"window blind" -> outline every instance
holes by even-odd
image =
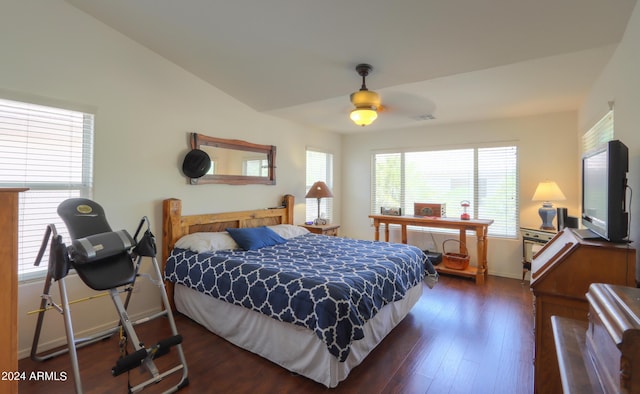
[[[472,200],[473,194],[473,169],[474,151],[470,149],[462,149],[458,150],[445,150],[421,152],[406,152],[405,157],[405,202],[403,211],[409,214],[414,213],[414,202],[446,204],[446,212],[448,217],[459,217],[462,212],[460,204],[462,200]]]
[[[519,204],[518,193],[519,187],[518,168],[517,147],[513,146],[482,148],[477,149],[477,176],[476,184],[477,190],[475,198],[476,204],[474,213],[477,218],[493,219],[494,223],[489,228],[489,234],[505,236],[513,238],[517,236],[519,227]]]
[[[596,148],[605,143],[614,139],[614,111],[612,109],[589,130],[582,136],[582,155]]]
[[[316,150],[307,149],[306,154],[306,184],[305,195],[316,181],[322,181],[326,183],[329,189],[333,191],[333,154]],[[321,217],[333,221],[333,198],[324,198],[320,200],[320,209]],[[306,199],[306,210],[305,221],[312,221],[317,218],[318,210],[318,199]]]
[[[62,221],[57,214],[57,206],[67,198],[78,197],[91,197],[92,191],[93,133],[94,115],[86,113],[8,100],[0,99],[0,187],[26,187],[30,189],[20,196],[18,243],[19,247],[18,273],[20,280],[43,276],[47,269],[48,253],[44,256],[40,267],[33,267],[47,224],[55,224],[57,231],[68,241],[68,234]]]
[[[380,207],[394,208],[401,207],[405,215],[414,215],[414,202],[445,204],[447,217],[459,218],[463,211],[461,203],[464,199],[470,202],[469,211],[473,218],[494,219],[494,224],[489,227],[489,235],[516,238],[518,228],[518,187],[517,146],[498,146],[443,150],[374,153],[372,157],[372,180],[371,213],[380,214]]]

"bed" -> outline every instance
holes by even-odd
[[[423,254],[418,248],[407,245],[333,237],[308,233],[306,229],[293,225],[293,196],[286,195],[280,207],[234,212],[183,216],[181,200],[170,199],[163,201],[163,235],[162,250],[167,291],[174,309],[234,344],[259,355],[285,368],[331,388],[337,386],[409,312],[422,294],[422,281],[425,271]]]

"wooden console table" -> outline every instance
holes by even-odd
[[[379,228],[381,224],[385,224],[385,241],[389,242],[389,225],[395,224],[401,226],[401,234],[402,243],[407,243],[407,226],[415,226],[436,228],[459,229],[459,234],[461,253],[463,252],[463,244],[466,245],[466,230],[474,231],[477,238],[477,267],[470,266],[464,270],[457,270],[444,267],[442,263],[435,268],[439,272],[468,277],[475,279],[476,284],[483,284],[487,271],[487,258],[488,240],[487,236],[488,228],[493,222],[493,220],[484,220],[480,219],[472,220],[464,220],[452,218],[413,216],[369,215],[373,222],[375,229],[375,240],[378,241],[380,237]]]

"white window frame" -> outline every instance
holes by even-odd
[[[39,267],[33,266],[48,224],[54,224],[58,233],[68,242],[69,238],[66,226],[57,214],[57,206],[67,198],[80,197],[91,198],[93,190],[93,162],[94,114],[72,110],[10,100],[0,99],[0,187],[24,187],[30,189],[20,195],[19,201],[18,244],[18,280],[23,281],[42,278],[46,275],[48,263],[48,246]]]

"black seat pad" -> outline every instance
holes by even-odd
[[[101,291],[125,285],[132,283],[135,277],[134,265],[129,254],[125,252],[103,259],[97,264],[75,264],[72,262],[73,267],[86,285],[95,290]]]

